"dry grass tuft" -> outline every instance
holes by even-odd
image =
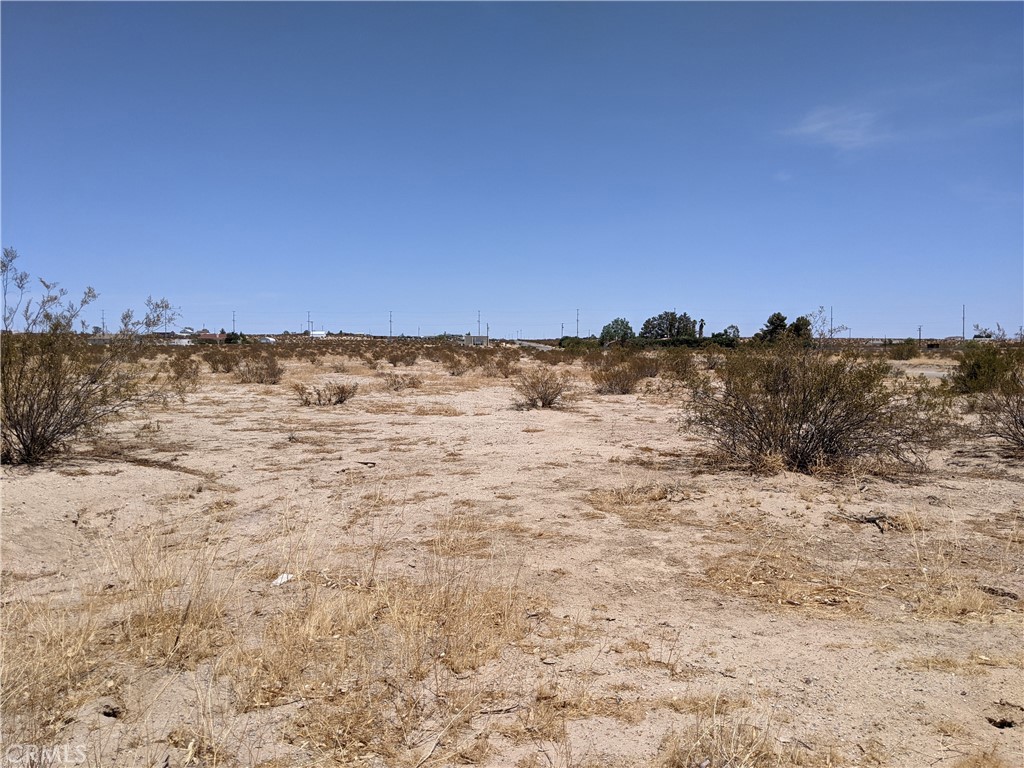
[[[212,569],[220,553],[217,543],[206,543],[194,549],[181,550],[152,534],[122,552],[112,553],[113,570],[126,586],[112,595],[122,600],[121,611],[115,625],[119,650],[146,662],[191,669],[200,661],[212,656],[228,642],[229,634],[224,619],[228,588],[218,588],[213,585]]]
[[[662,529],[670,525],[685,522],[684,512],[672,510],[671,503],[680,501],[689,497],[686,492],[674,486],[657,483],[645,483],[636,482],[616,488],[595,490],[588,493],[585,497],[586,502],[599,511],[618,515],[629,528]]]
[[[978,754],[966,756],[962,758],[953,764],[953,768],[1011,768],[1011,764],[1006,762],[992,751],[984,751]]]
[[[491,549],[491,536],[486,535],[491,528],[481,516],[452,513],[438,518],[435,524],[437,535],[426,542],[436,556],[445,557],[487,556]]]
[[[371,753],[390,758],[410,751],[422,740],[424,730],[443,724],[443,731],[458,732],[476,712],[484,692],[465,674],[493,660],[528,632],[524,596],[514,582],[490,580],[483,569],[457,557],[435,557],[421,578],[414,580],[381,574],[360,585],[328,587],[306,582],[296,599],[269,619],[258,641],[236,648],[221,667],[233,681],[240,705],[249,710],[270,707],[302,699],[308,703],[292,719],[288,730],[295,743],[307,743],[342,760]]]
[[[822,606],[850,612],[859,612],[863,607],[867,593],[846,585],[848,578],[831,568],[819,563],[786,538],[769,536],[759,548],[745,547],[738,551],[714,557],[707,569],[707,577],[713,585],[720,589],[762,599],[777,605],[802,606]]]
[[[775,727],[771,722],[760,723],[746,717],[735,717],[719,710],[698,714],[690,725],[681,731],[672,731],[662,741],[655,764],[660,768],[778,768],[782,766],[818,766],[825,768],[841,764],[831,750],[814,752],[800,745],[792,745],[779,749],[781,742]]]
[[[5,605],[3,611],[3,631],[0,635],[0,651],[2,658],[0,709],[3,713],[0,741],[6,744],[28,743],[47,744],[55,738],[64,724],[67,716],[87,700],[99,696],[106,678],[96,654],[97,638],[101,624],[95,613],[57,605],[47,601],[12,600]]]

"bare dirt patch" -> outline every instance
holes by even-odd
[[[315,365],[288,360],[281,386],[241,385],[226,375],[207,376],[198,392],[117,430],[102,445],[45,468],[3,470],[4,744],[82,745],[93,765],[439,765],[532,766],[1021,765],[1022,694],[1021,601],[1024,597],[1024,468],[980,442],[931,455],[928,472],[908,477],[753,475],[708,467],[702,443],[683,429],[686,397],[655,381],[635,395],[599,396],[582,388],[565,408],[520,410],[508,380],[471,372],[457,377],[428,359],[401,370],[419,383],[393,392],[369,366],[326,356]],[[339,366],[359,391],[341,406],[304,408],[288,385],[327,381]],[[557,372],[584,381],[583,368],[560,364]]]

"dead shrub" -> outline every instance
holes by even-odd
[[[718,370],[719,386],[706,380],[695,389],[691,423],[727,455],[754,469],[777,463],[786,469],[803,472],[843,465],[858,459],[921,465],[925,451],[946,437],[952,421],[949,399],[920,381],[891,379],[889,365],[883,361],[867,362],[849,355],[833,357],[822,351],[789,345],[746,350],[729,355]]]
[[[516,404],[528,408],[551,408],[556,406],[569,391],[571,380],[566,376],[560,376],[554,371],[542,369],[536,369],[519,374],[513,381],[511,386],[523,399]]]
[[[383,372],[381,375],[385,388],[391,391],[398,392],[407,389],[415,389],[421,387],[423,382],[422,378],[411,374],[407,375],[399,374],[391,372]]]
[[[309,386],[298,383],[292,386],[298,397],[302,406],[330,406],[343,404],[353,397],[358,389],[358,383],[328,382],[321,386]]]

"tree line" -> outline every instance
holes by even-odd
[[[624,345],[628,344],[695,347],[714,345],[725,347],[735,347],[740,341],[740,329],[734,324],[727,325],[723,330],[706,335],[704,319],[695,320],[686,312],[665,311],[644,321],[639,333],[635,333],[630,323],[624,318],[616,318],[603,327],[598,341],[603,345],[615,344]],[[758,343],[771,344],[787,339],[810,343],[814,335],[813,316],[801,315],[790,323],[784,314],[776,312],[769,317],[763,327],[751,337]]]

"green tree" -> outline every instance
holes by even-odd
[[[624,343],[633,339],[636,335],[629,322],[623,318],[616,318],[602,328],[599,340],[602,345],[608,344],[613,342]]]
[[[786,327],[786,334],[798,340],[807,344],[811,343],[813,339],[812,326],[811,320],[806,316],[800,316]]]
[[[778,311],[769,316],[764,327],[756,333],[753,338],[757,341],[767,344],[771,344],[781,339],[785,335],[787,328],[787,317]]]
[[[731,348],[735,347],[739,344],[740,334],[739,328],[735,325],[729,325],[724,330],[717,332],[702,340],[704,345],[715,345],[726,348]]]
[[[685,339],[697,339],[697,322],[686,313],[679,315],[673,311],[665,311],[646,320],[643,325],[639,334],[640,338],[651,340],[660,340],[679,341]]]

